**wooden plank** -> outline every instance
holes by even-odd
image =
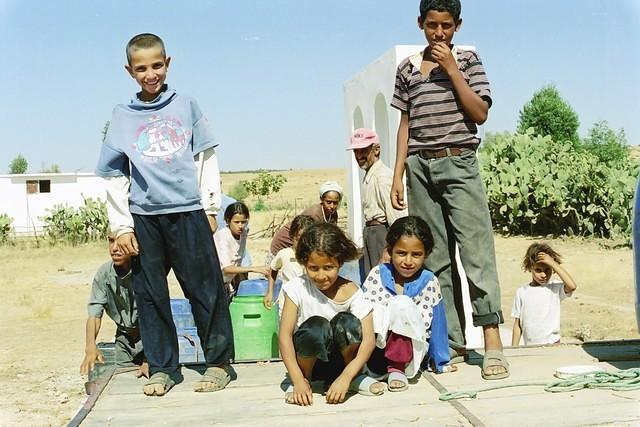
[[[343,405],[328,405],[320,394],[314,394],[314,405],[306,408],[285,404],[282,385],[285,369],[282,363],[234,365],[238,376],[225,391],[213,393],[196,393],[191,390],[201,374],[195,370],[183,369],[184,381],[176,386],[167,396],[159,398],[144,396],[140,390],[144,381],[125,374],[113,378],[82,426],[135,426],[152,424],[161,426],[208,425],[242,426],[251,425],[279,426],[299,426],[302,419],[305,426],[361,425],[366,426],[442,425],[465,426],[471,425],[452,404],[438,401],[439,392],[427,380],[421,379],[404,393],[387,393],[379,397],[352,396]],[[529,387],[507,388],[481,393],[476,400],[460,400],[458,409],[466,409],[471,419],[488,426],[511,426],[546,425],[551,426],[606,425],[612,423],[640,424],[640,392],[614,392],[602,390],[584,390],[568,393],[547,393],[542,386]],[[479,366],[475,365],[481,361],[481,353],[468,364],[460,364],[458,372],[439,375],[432,377],[450,392],[525,382],[547,383],[556,380],[552,375],[559,366],[581,364],[597,364],[609,369],[624,362],[600,363],[580,346],[561,346],[504,349],[511,364],[511,377],[505,380],[485,381],[481,379]]]

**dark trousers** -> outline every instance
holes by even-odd
[[[406,174],[409,214],[420,216],[430,225],[435,244],[433,251],[426,259],[425,266],[437,275],[445,305],[450,340],[460,346],[464,346],[464,316],[459,275],[455,258],[455,248],[457,243],[460,253],[460,258],[467,279],[473,312],[473,326],[480,326],[503,323],[499,285],[496,265],[492,226],[487,200],[479,170],[476,154],[472,149],[460,155],[426,160],[417,155],[408,156],[406,162]]]
[[[363,230],[363,248],[364,276],[366,277],[374,266],[378,265],[385,249],[386,242],[385,240],[388,228],[388,224],[377,224],[375,225],[366,226]]]
[[[345,366],[342,351],[346,346],[362,342],[362,329],[360,320],[352,314],[347,312],[337,313],[331,321],[319,316],[313,316],[303,322],[294,334],[293,339],[294,346],[297,356],[309,358],[313,357],[317,359],[312,372],[312,380],[332,381],[341,374]]]
[[[227,302],[221,270],[208,221],[203,210],[159,215],[133,215],[135,231],[139,246],[139,263],[133,263],[133,273],[134,289],[139,317],[140,331],[151,375],[157,372],[174,373],[178,368],[178,347],[176,331],[171,312],[167,276],[168,272],[172,268],[186,297],[189,301],[208,365],[218,365],[227,362],[234,357],[233,336],[229,308]]]

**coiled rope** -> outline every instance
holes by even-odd
[[[548,383],[542,382],[524,382],[492,386],[474,390],[455,392],[447,392],[440,394],[439,400],[446,401],[464,398],[476,398],[478,393],[493,390],[513,387],[534,386],[544,386],[544,390],[552,393],[576,391],[584,388],[599,389],[606,389],[616,391],[631,391],[640,389],[640,368],[629,368],[631,369],[621,370],[614,372],[598,372],[593,374],[581,375],[577,375],[561,380]]]

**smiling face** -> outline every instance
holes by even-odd
[[[377,161],[379,157],[380,147],[378,144],[373,144],[367,147],[353,150],[355,158],[360,168],[366,171]]]
[[[422,17],[418,17],[418,26],[424,33],[429,46],[432,47],[437,43],[441,43],[442,42],[450,45],[455,32],[460,28],[462,22],[461,18],[457,23],[449,12],[441,12],[434,10],[430,10],[426,15],[423,21]]]
[[[396,242],[391,251],[391,261],[394,267],[394,271],[403,279],[411,279],[420,271],[423,266],[426,257],[426,253],[424,245],[417,237],[404,235]]]
[[[341,198],[339,193],[335,191],[328,191],[322,195],[321,200],[321,204],[325,214],[327,218],[337,211]]]
[[[108,246],[109,253],[113,262],[116,267],[125,267],[127,270],[130,262],[130,256],[126,255],[121,251],[116,243],[116,238],[112,235],[108,235],[108,241],[109,245]]]
[[[337,258],[326,255],[327,254],[312,251],[305,265],[307,275],[311,281],[320,291],[324,293],[328,292],[337,281],[339,274],[340,264]]]
[[[228,226],[232,235],[237,239],[239,239],[246,226],[248,222],[248,218],[242,214],[234,214],[228,222]]]
[[[140,99],[144,101],[151,101],[159,95],[165,82],[171,57],[164,56],[161,46],[154,46],[149,48],[133,49],[130,53],[130,63],[124,66],[131,76],[140,85],[141,89]]]
[[[532,276],[532,281],[538,285],[543,285],[547,284],[551,277],[553,271],[551,267],[543,263],[539,262],[534,264],[531,270]]]

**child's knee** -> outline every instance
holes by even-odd
[[[328,361],[328,355],[333,343],[333,339],[331,326],[328,320],[319,316],[313,316],[303,322],[293,336],[293,340],[294,348],[298,357],[308,358],[313,357],[324,361]]]
[[[350,313],[346,312],[340,312],[331,321],[331,326],[333,334],[334,343],[337,349],[342,352],[346,348],[356,345],[356,349],[362,341],[362,327],[361,322],[357,317]]]

